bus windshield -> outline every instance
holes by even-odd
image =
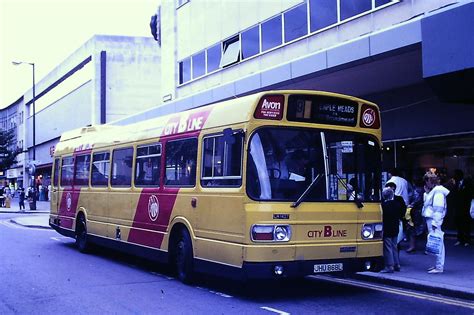
[[[381,159],[380,148],[375,138],[369,135],[350,132],[303,128],[262,127],[253,134],[250,140],[247,173],[247,192],[250,198],[261,201],[269,200],[274,201],[296,201],[318,176],[320,176],[313,184],[304,201],[352,201],[356,199],[360,201],[368,202],[380,200],[380,173]]]

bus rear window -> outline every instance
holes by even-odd
[[[314,95],[290,95],[288,102],[288,108],[287,117],[288,121],[304,122],[311,123],[325,124],[349,126],[356,126],[358,114],[358,103],[347,99],[326,96]]]

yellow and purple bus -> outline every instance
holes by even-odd
[[[382,219],[380,203],[381,143],[380,115],[377,105],[361,99],[333,93],[299,90],[263,92],[124,126],[107,125],[86,127],[64,133],[55,149],[53,172],[50,225],[63,235],[75,238],[79,251],[86,251],[92,243],[172,264],[176,268],[178,279],[189,283],[197,271],[242,279],[258,279],[301,276],[334,272],[353,272],[379,269],[382,262]]]

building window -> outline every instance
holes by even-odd
[[[190,1],[191,0],[176,0],[176,6],[177,10],[179,8]]]
[[[75,182],[74,180],[75,185],[82,186],[87,186],[89,181],[90,161],[90,155],[82,155],[76,157],[76,167]]]
[[[120,187],[131,187],[132,170],[133,148],[126,148],[124,149],[118,149],[113,151],[112,160],[112,165],[111,186]]]
[[[219,67],[221,59],[221,44],[219,43],[207,49],[207,73],[209,73],[219,69]]]
[[[260,51],[260,30],[259,25],[245,31],[241,34],[242,48],[242,59],[245,59],[258,54]]]
[[[289,42],[296,39],[308,34],[307,4],[304,3],[284,13],[285,37],[285,42]]]
[[[222,135],[205,138],[204,142],[202,162],[203,164],[202,168],[201,181],[202,186],[220,186],[224,187],[235,186],[240,186],[242,182],[242,139],[243,141],[242,133],[234,133],[236,134],[226,136]]]
[[[322,29],[331,25],[337,23],[337,1],[331,0],[311,0],[309,4],[310,6],[310,28],[311,32],[313,32]]]
[[[61,186],[72,186],[73,182],[74,174],[74,157],[70,156],[72,157],[65,157],[62,159],[61,176]]]
[[[392,0],[375,0],[375,5],[376,7],[381,6],[388,3],[394,1]]]
[[[262,48],[262,52],[266,51],[270,49],[278,46],[282,44],[282,19],[281,15],[279,15],[261,24]]]
[[[93,163],[91,181],[91,186],[107,186],[108,184],[109,173],[110,165],[110,152],[102,152],[98,153],[93,153]]]
[[[165,185],[172,186],[178,186],[191,187],[195,185],[196,179],[197,144],[197,138],[182,140],[166,142],[166,153],[165,151],[166,158],[165,181]]]
[[[204,75],[205,73],[205,52],[203,51],[193,56],[192,57],[192,69],[193,69],[192,73],[193,79]]]
[[[372,0],[340,0],[340,17],[341,21],[357,15],[370,10],[372,9]]]
[[[231,65],[240,61],[240,44],[239,35],[237,35],[224,42],[223,43],[223,54],[220,65],[221,67],[225,67]]]
[[[180,82],[178,83],[182,84],[187,82],[191,80],[191,58],[186,58],[188,59],[185,59],[179,63],[179,72]]]
[[[135,169],[135,186],[160,186],[160,176],[161,154],[161,144],[154,144],[152,145],[142,146],[137,148],[136,164]]]

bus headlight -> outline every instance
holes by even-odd
[[[259,242],[288,242],[291,238],[291,225],[253,225],[251,228],[251,237],[252,241]]]
[[[364,224],[362,227],[361,231],[361,235],[362,239],[366,240],[373,239],[381,239],[382,237],[383,227],[382,223],[372,223],[368,224]]]

